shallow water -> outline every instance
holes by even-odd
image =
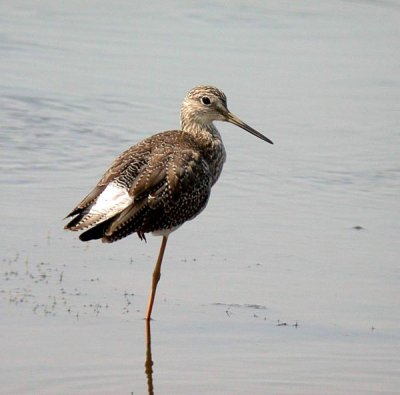
[[[344,394],[394,394],[400,392],[399,245],[400,132],[399,9],[398,2],[263,2],[169,3],[155,2],[150,5],[101,2],[94,4],[14,1],[0,4],[0,111],[1,265],[0,280],[1,380],[2,394],[73,394],[147,393],[145,311],[150,279],[161,239],[150,237],[145,244],[133,236],[113,245],[79,242],[75,234],[64,232],[62,218],[88,191],[117,154],[149,134],[177,127],[181,100],[190,88],[201,83],[211,83],[226,91],[230,109],[276,143],[272,147],[230,125],[219,124],[229,158],[205,212],[172,235],[168,244],[151,327],[152,386],[157,394]]]

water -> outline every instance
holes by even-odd
[[[145,373],[146,345],[144,317],[151,276],[161,239],[149,237],[146,245],[133,236],[113,245],[81,244],[75,234],[64,232],[62,219],[89,190],[116,155],[149,134],[178,127],[179,106],[188,89],[202,83],[214,84],[225,91],[231,111],[276,142],[272,147],[228,124],[219,124],[229,157],[206,211],[172,235],[168,244],[151,327],[154,394],[344,394],[391,394],[400,393],[399,244],[400,121],[399,26],[400,5],[396,2],[219,2],[154,2],[150,5],[128,3],[30,2],[14,1],[0,4],[0,106],[1,270],[0,274],[1,384],[3,394],[73,394],[148,393],[148,377]]]

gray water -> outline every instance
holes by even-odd
[[[400,242],[400,148],[400,3],[396,1],[316,1],[144,2],[5,1],[0,4],[0,186],[1,190],[0,353],[1,393],[12,394],[216,394],[400,394]],[[144,317],[151,276],[161,239],[149,236],[147,244],[133,236],[111,245],[80,242],[75,234],[64,231],[62,219],[90,189],[116,155],[151,133],[179,127],[179,106],[187,91],[198,84],[214,84],[225,91],[231,111],[275,141],[273,147],[231,125],[218,123],[229,158],[205,212],[169,237],[151,328],[152,375],[145,373],[146,337]]]

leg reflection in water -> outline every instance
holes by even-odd
[[[150,320],[146,320],[146,352],[145,371],[147,378],[148,394],[150,395],[154,395],[153,382],[153,365],[151,349],[151,335]]]

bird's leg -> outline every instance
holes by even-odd
[[[168,236],[163,236],[158,258],[155,267],[153,274],[151,291],[150,294],[147,311],[146,318],[149,321],[151,318],[151,314],[155,297],[156,289],[161,276],[161,271],[160,271],[164,253],[168,238]]]
[[[154,395],[153,382],[153,363],[151,349],[151,333],[150,322],[148,319],[146,322],[146,354],[145,371],[147,379],[148,389],[148,394],[150,395]]]

